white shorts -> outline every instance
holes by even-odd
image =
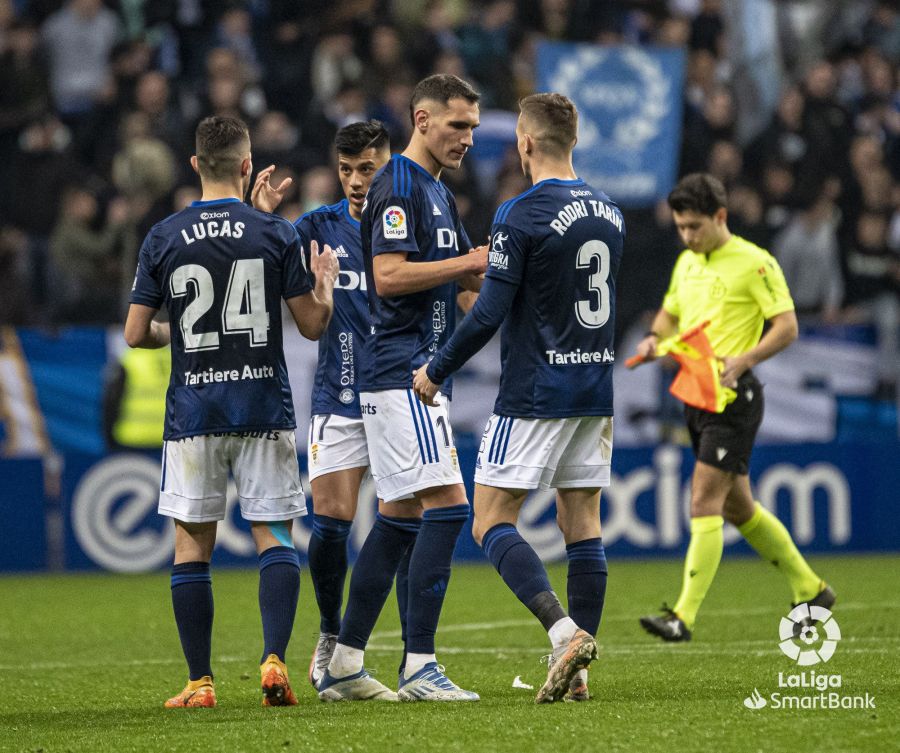
[[[422,489],[463,483],[448,415],[448,401],[439,394],[436,407],[428,407],[419,401],[411,389],[397,389],[375,392],[362,392],[360,397],[368,444],[369,458],[378,496],[386,502],[396,501]]]
[[[243,433],[261,436],[205,435],[164,442],[159,514],[187,522],[208,522],[221,520],[225,518],[228,475],[230,470],[236,483],[242,518],[254,521],[280,521],[307,515],[306,498],[300,481],[295,438],[292,428]]]
[[[485,428],[476,461],[475,482],[483,485],[509,489],[536,489],[595,488],[609,486],[613,436],[613,417],[580,417],[536,419],[506,417],[492,414]]]
[[[362,418],[349,418],[334,414],[321,414],[311,416],[307,449],[309,480],[327,474],[346,469],[369,466],[369,457],[366,439],[366,432]]]

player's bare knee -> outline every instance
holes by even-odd
[[[356,506],[353,501],[327,494],[313,495],[313,509],[315,514],[346,521],[352,521],[355,515],[355,510]]]

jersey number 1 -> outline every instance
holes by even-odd
[[[607,244],[598,240],[592,240],[585,243],[579,248],[576,262],[576,268],[592,270],[595,258],[597,262],[597,270],[589,275],[589,290],[596,295],[594,300],[578,300],[575,304],[575,310],[576,316],[581,325],[587,328],[599,328],[606,324],[610,317],[610,291],[608,281],[610,270],[610,252]]]
[[[221,314],[223,334],[248,333],[252,347],[266,346],[268,340],[269,316],[266,307],[264,279],[264,263],[262,259],[238,259],[232,266]],[[179,322],[186,351],[214,350],[219,348],[220,336],[218,331],[194,332],[194,326],[212,307],[215,301],[215,292],[211,274],[203,265],[189,264],[178,267],[170,277],[170,286],[173,297],[187,296],[190,286],[194,289],[195,297],[185,308]]]

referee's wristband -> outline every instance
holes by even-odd
[[[646,332],[645,333],[644,337],[648,337],[652,336],[657,338],[658,340],[661,337],[657,332],[650,330]]]

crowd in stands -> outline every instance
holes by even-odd
[[[348,122],[376,116],[386,124],[398,148],[409,136],[408,99],[416,80],[434,72],[455,72],[482,91],[482,109],[516,110],[517,98],[534,90],[536,45],[540,40],[675,45],[688,49],[680,174],[708,169],[729,188],[731,228],[779,257],[803,319],[828,324],[871,322],[877,327],[886,384],[897,380],[900,315],[900,13],[895,2],[808,3],[803,18],[780,8],[781,96],[767,125],[748,137],[739,127],[742,111],[725,10],[729,0],[249,0],[242,2],[199,0],[0,0],[0,324],[117,323],[124,314],[140,240],[154,223],[200,196],[189,162],[196,123],[207,114],[239,115],[251,125],[255,167],[278,164],[276,179],[295,177],[291,192],[279,211],[290,219],[339,197],[330,144],[335,131]],[[657,305],[680,247],[664,201],[655,207],[627,211],[628,247],[619,282],[619,332]],[[491,182],[475,181],[470,167],[445,172],[472,239],[486,237],[494,206],[527,188],[513,152]]]

